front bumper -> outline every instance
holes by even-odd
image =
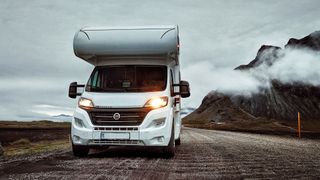
[[[124,145],[128,146],[132,145],[139,146],[167,146],[170,140],[173,116],[171,108],[167,107],[162,108],[153,110],[148,113],[142,123],[138,126],[97,126],[92,124],[89,116],[87,112],[80,108],[76,109],[72,123],[71,135],[73,143],[77,145],[97,146],[104,145],[113,145],[117,146]],[[119,138],[116,136],[120,134],[126,136],[124,139],[123,137]],[[105,138],[103,135],[105,133],[112,136]]]

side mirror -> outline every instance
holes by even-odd
[[[69,94],[68,94],[70,98],[74,98],[73,99],[80,95],[82,94],[80,93],[78,93],[77,90],[78,87],[85,87],[85,85],[78,85],[77,82],[72,82],[69,87]]]
[[[185,98],[190,97],[190,90],[189,83],[186,81],[181,80],[180,83],[180,94],[182,98]]]
[[[189,83],[186,81],[182,81],[184,80],[180,81],[180,84],[175,84],[173,85],[174,91],[174,95],[179,95],[183,98],[186,98],[190,96],[190,90]]]

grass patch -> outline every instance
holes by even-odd
[[[50,151],[61,149],[66,149],[70,148],[70,143],[68,139],[49,141],[41,141],[33,143],[31,142],[27,139],[21,139],[14,142],[13,142],[8,146],[4,147],[4,156],[9,158],[15,156],[28,155],[33,154]]]
[[[43,120],[43,121],[22,122],[14,121],[0,121],[0,128],[3,129],[14,129],[12,128],[19,129],[39,129],[64,128],[70,128],[71,124],[72,123],[66,122],[55,122]]]
[[[12,146],[17,147],[23,146],[22,147],[32,146],[31,145],[31,143],[29,139],[23,138],[21,139],[20,139],[9,144]]]

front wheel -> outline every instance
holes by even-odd
[[[171,136],[170,141],[168,145],[169,146],[164,147],[163,152],[165,157],[171,158],[172,157],[175,155],[175,143],[174,136],[175,138],[174,133],[174,127],[173,125],[171,132]]]
[[[75,145],[72,143],[72,149],[74,156],[79,157],[86,157],[88,155],[89,151],[89,147],[85,146]]]
[[[180,137],[176,140],[175,141],[175,145],[180,145],[181,144],[181,140]]]

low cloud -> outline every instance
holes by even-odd
[[[231,68],[219,68],[211,67],[210,63],[202,62],[189,67],[184,70],[188,73],[185,73],[186,79],[191,80],[192,88],[202,91],[198,94],[207,94],[204,92],[208,92],[212,90],[217,90],[223,92],[231,93],[248,94],[248,95],[253,92],[259,92],[259,88],[264,85],[256,78],[250,72],[236,71]]]
[[[267,62],[273,62],[272,67],[265,62],[256,67],[249,70],[234,70],[231,68],[216,68],[209,63],[205,62],[198,63],[186,69],[185,70],[186,79],[190,80],[193,96],[198,97],[203,97],[209,92],[213,90],[225,93],[225,94],[249,96],[256,93],[260,93],[264,89],[271,88],[271,80],[277,80],[285,84],[292,84],[296,83],[305,84],[316,86],[320,86],[320,53],[318,52],[306,49],[292,49],[288,48],[281,51],[278,58],[271,59]],[[191,104],[187,99],[187,105]]]
[[[255,68],[250,69],[249,72],[253,77],[266,84],[271,82],[273,80],[277,80],[285,84],[296,84],[296,83],[309,85],[316,86],[320,86],[320,52],[304,48],[297,49],[287,48],[288,49],[281,50],[278,57],[269,56],[268,62],[266,61]],[[261,56],[271,54],[267,52]],[[268,58],[268,57],[263,57],[259,59],[264,59]],[[267,85],[263,87],[270,87],[270,85]],[[272,64],[270,67],[270,62]]]
[[[318,86],[320,85],[320,52],[318,52],[306,49],[285,49],[284,52],[284,56],[274,63],[274,65],[269,68],[267,68],[266,73],[271,79],[277,79],[284,83],[293,83],[298,82],[311,85]]]
[[[63,114],[70,115],[71,111],[72,112],[70,107],[75,107],[76,100],[71,100],[68,96],[68,85],[71,82],[61,78],[28,78],[30,77],[22,78],[14,78],[0,77],[0,84],[5,85],[1,87],[0,92],[2,95],[0,98],[0,115],[1,119],[6,120],[34,120],[49,119],[56,115]]]
[[[72,115],[74,110],[73,108],[66,107],[60,106],[56,106],[44,104],[39,104],[41,105],[36,105],[32,107],[31,112],[32,112],[48,116],[49,117],[58,116],[62,114],[67,115]]]

